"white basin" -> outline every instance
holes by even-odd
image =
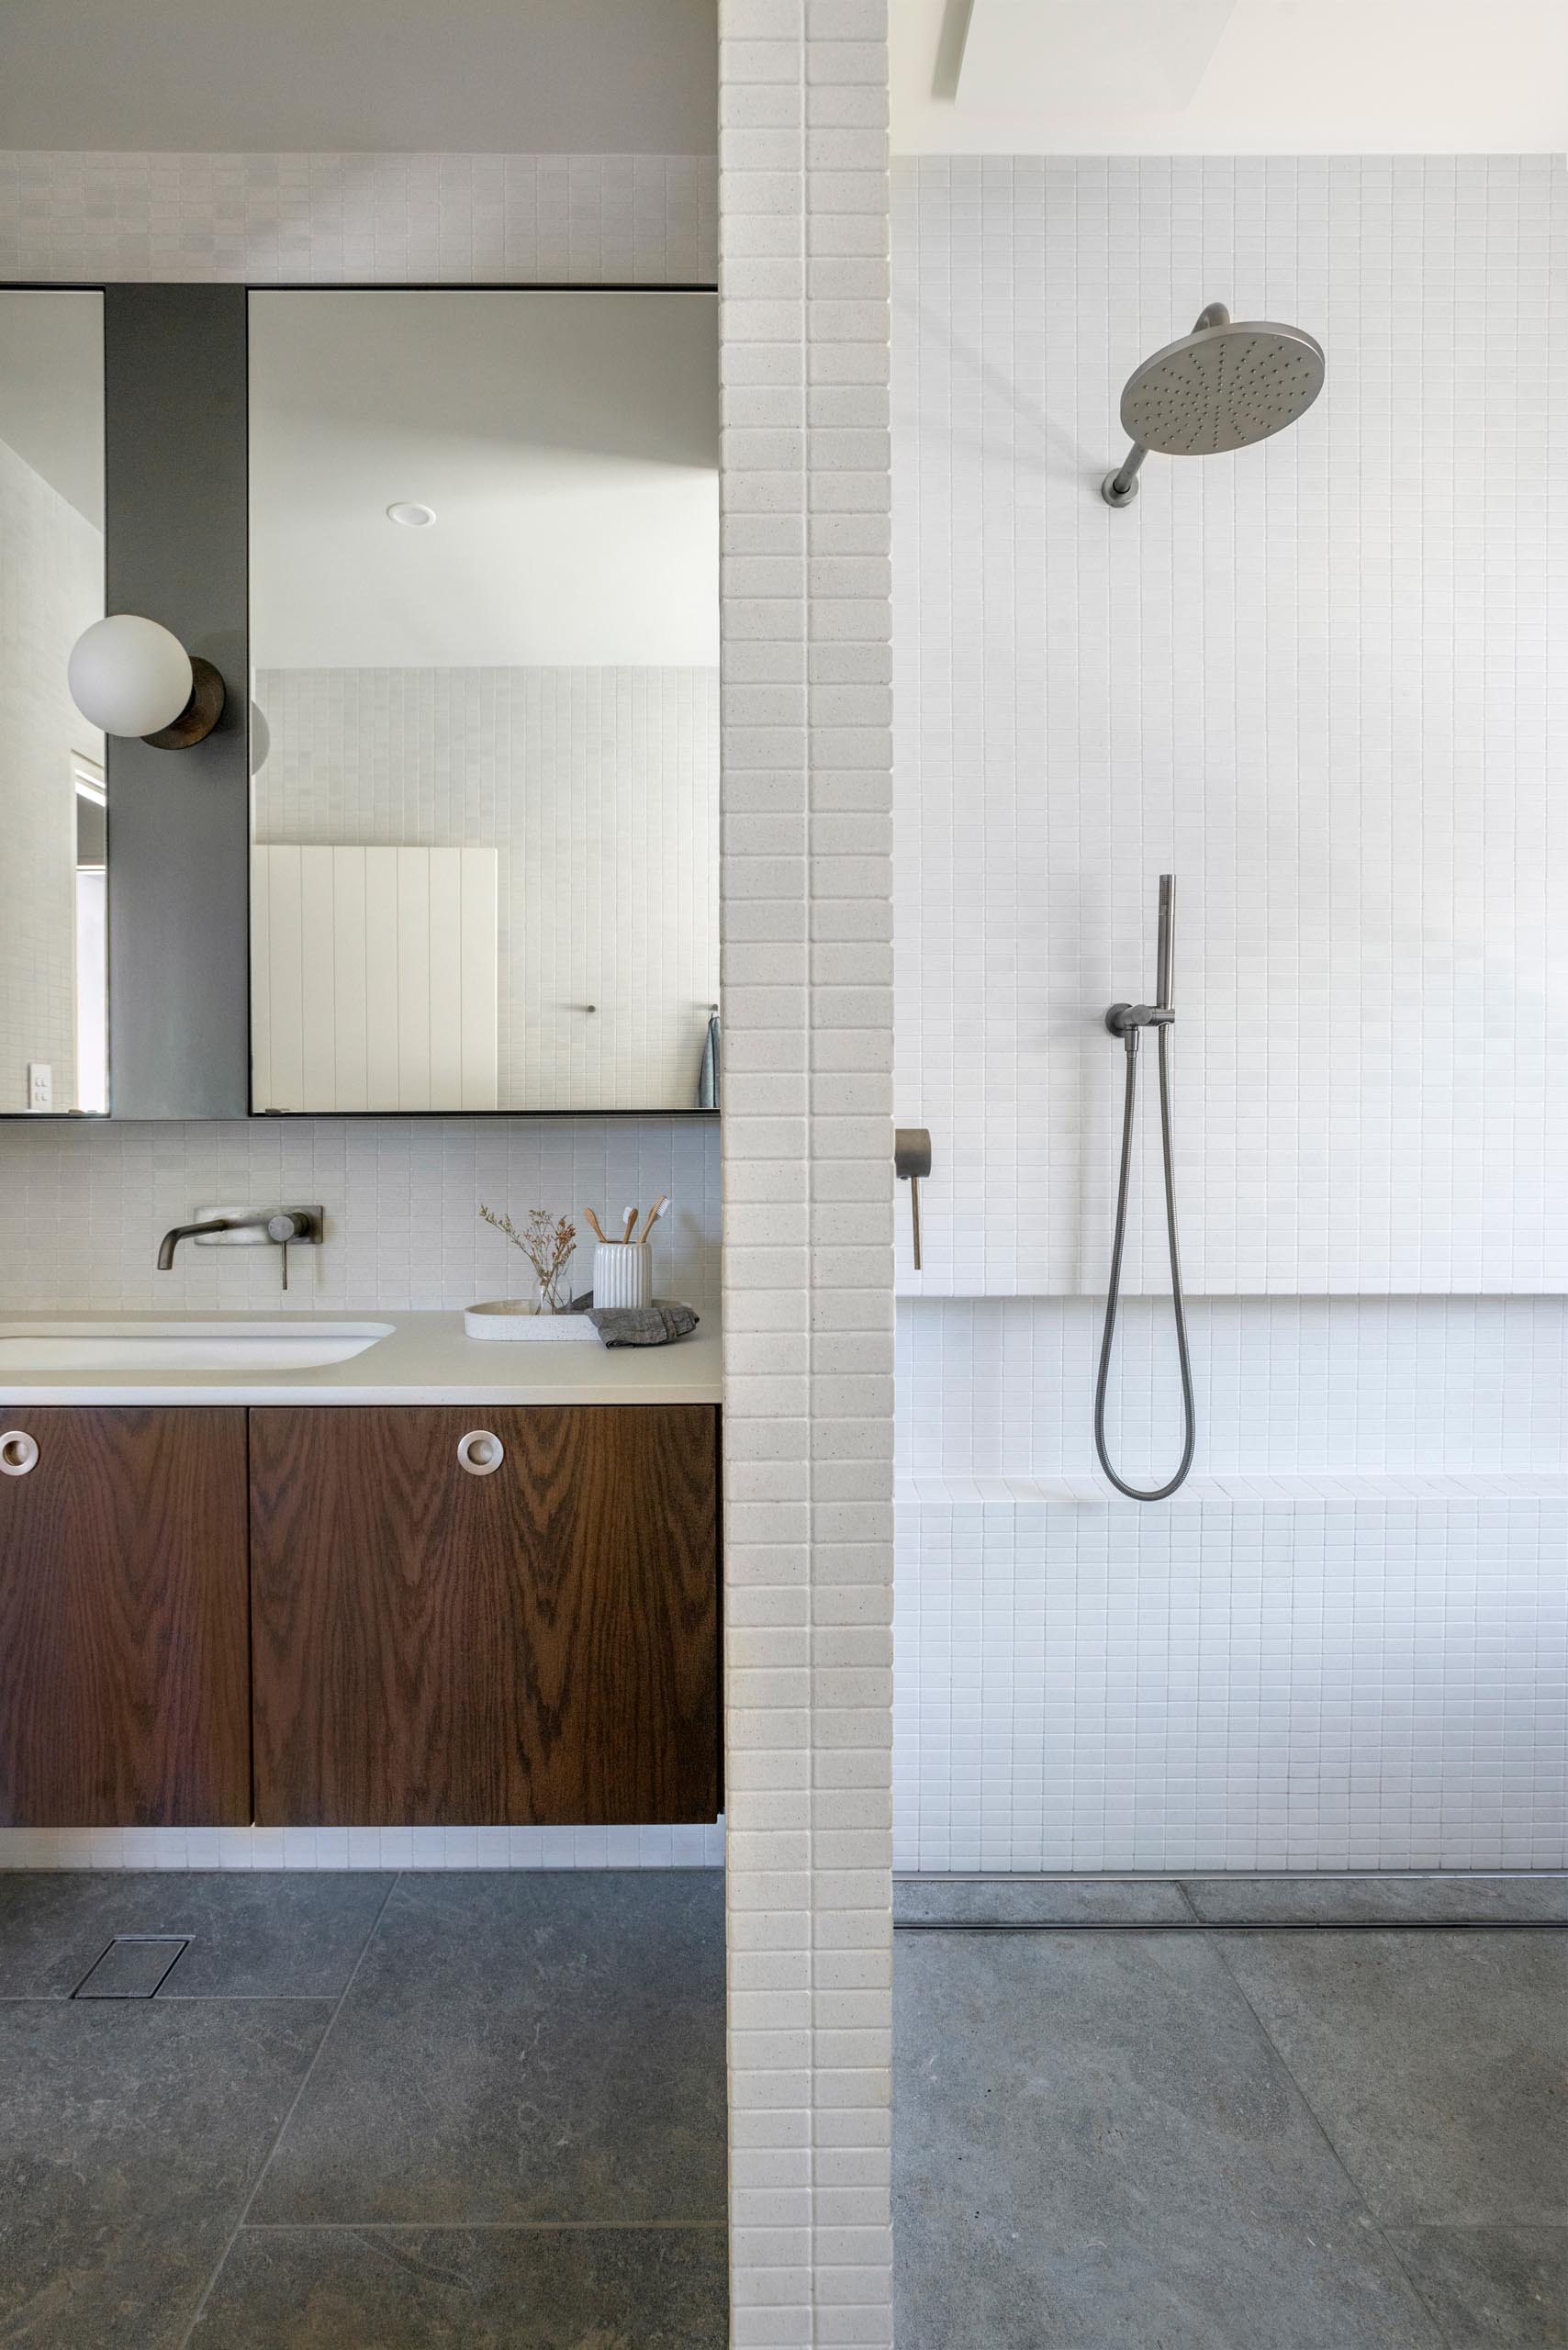
[[[281,1318],[238,1321],[0,1323],[0,1388],[9,1376],[46,1372],[222,1371],[286,1371],[325,1366],[351,1360],[392,1333],[392,1326],[380,1322],[309,1322]]]

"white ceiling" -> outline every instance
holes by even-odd
[[[718,381],[716,299],[705,294],[467,291],[321,291],[256,293],[251,303],[252,638],[257,667],[642,665],[712,666],[718,659]],[[425,530],[398,526],[385,512],[397,500],[430,505],[439,519]]]
[[[104,449],[102,296],[96,292],[0,289],[0,438],[96,528],[102,529]]]
[[[892,0],[892,134],[898,152],[1155,154],[1552,152],[1568,150],[1568,0]]]
[[[399,151],[707,153],[716,146],[716,0],[0,0],[0,148],[200,151]]]

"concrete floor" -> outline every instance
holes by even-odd
[[[1480,1879],[902,1882],[897,1891],[894,2169],[897,2350],[1561,2350],[1568,2342],[1568,1880]]]
[[[722,1881],[717,1872],[0,1875],[0,2344],[57,2350],[718,2350],[726,2339]],[[894,2169],[899,2350],[1568,2350],[1568,1881],[904,1881],[897,1894]],[[72,1998],[112,1935],[192,1935],[152,1998]]]
[[[722,1878],[718,1871],[364,1874],[0,1874],[0,2344],[66,2350],[720,2350],[727,2337]],[[71,1997],[113,1935],[193,1936],[151,1998]]]

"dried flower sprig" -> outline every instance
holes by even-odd
[[[576,1227],[564,1217],[554,1217],[543,1207],[530,1211],[521,1233],[505,1212],[498,1213],[481,1203],[479,1212],[483,1220],[498,1230],[529,1259],[543,1293],[552,1293],[576,1248]]]

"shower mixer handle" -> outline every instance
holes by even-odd
[[[1158,1004],[1118,1002],[1109,1007],[1104,1015],[1104,1025],[1111,1034],[1126,1039],[1131,1048],[1136,1046],[1137,1032],[1147,1027],[1158,1028],[1173,1024],[1176,1016],[1174,1007],[1168,1003]]]

